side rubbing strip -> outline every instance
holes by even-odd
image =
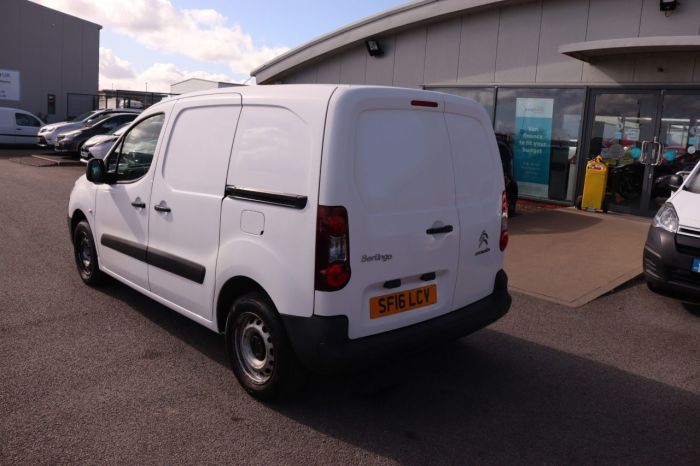
[[[122,239],[108,234],[101,235],[101,244],[104,246],[122,253],[126,255],[141,261],[146,262],[147,258],[147,248],[141,244]]]
[[[234,199],[243,200],[287,207],[297,209],[304,209],[307,203],[307,196],[289,194],[285,194],[266,191],[241,188],[233,186],[227,186],[225,190],[225,195]]]
[[[200,284],[204,282],[206,271],[204,266],[168,253],[149,248],[147,254],[147,262],[151,265]]]
[[[148,248],[140,244],[118,238],[111,235],[102,235],[101,240],[102,245],[131,257],[169,272],[200,284],[204,282],[206,271],[205,267],[193,262],[168,253]]]

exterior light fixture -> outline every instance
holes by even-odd
[[[378,57],[383,55],[383,51],[378,41],[373,39],[371,39],[366,41],[366,45],[369,55],[374,57]]]
[[[666,12],[675,10],[678,4],[678,0],[660,0],[660,10]]]

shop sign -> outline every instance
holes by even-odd
[[[9,70],[4,70],[0,69],[0,100],[5,100],[20,101],[20,75],[19,71]]]
[[[544,198],[548,197],[551,149],[553,105],[554,100],[550,98],[516,98],[516,105],[514,159],[514,172],[520,194]]]

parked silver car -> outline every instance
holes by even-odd
[[[130,126],[131,122],[128,122],[112,132],[108,134],[97,135],[90,138],[83,144],[80,150],[80,155],[81,161],[85,163],[94,158],[104,159],[107,154],[115,142],[126,130]]]
[[[69,121],[54,123],[47,125],[41,127],[37,135],[37,143],[39,146],[53,148],[56,143],[58,135],[64,133],[90,125],[109,114],[114,113],[140,113],[142,110],[130,109],[102,109],[87,112]]]

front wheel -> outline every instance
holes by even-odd
[[[232,369],[241,386],[252,396],[261,400],[269,400],[285,394],[290,394],[300,387],[304,378],[304,371],[299,364],[281,323],[272,304],[266,296],[261,293],[251,293],[238,298],[233,304],[227,318],[225,334],[227,351],[229,355]]]
[[[98,258],[93,236],[89,224],[85,219],[78,223],[73,232],[74,257],[78,271],[83,282],[90,286],[96,286],[102,284],[105,279],[105,275],[99,269]]]

